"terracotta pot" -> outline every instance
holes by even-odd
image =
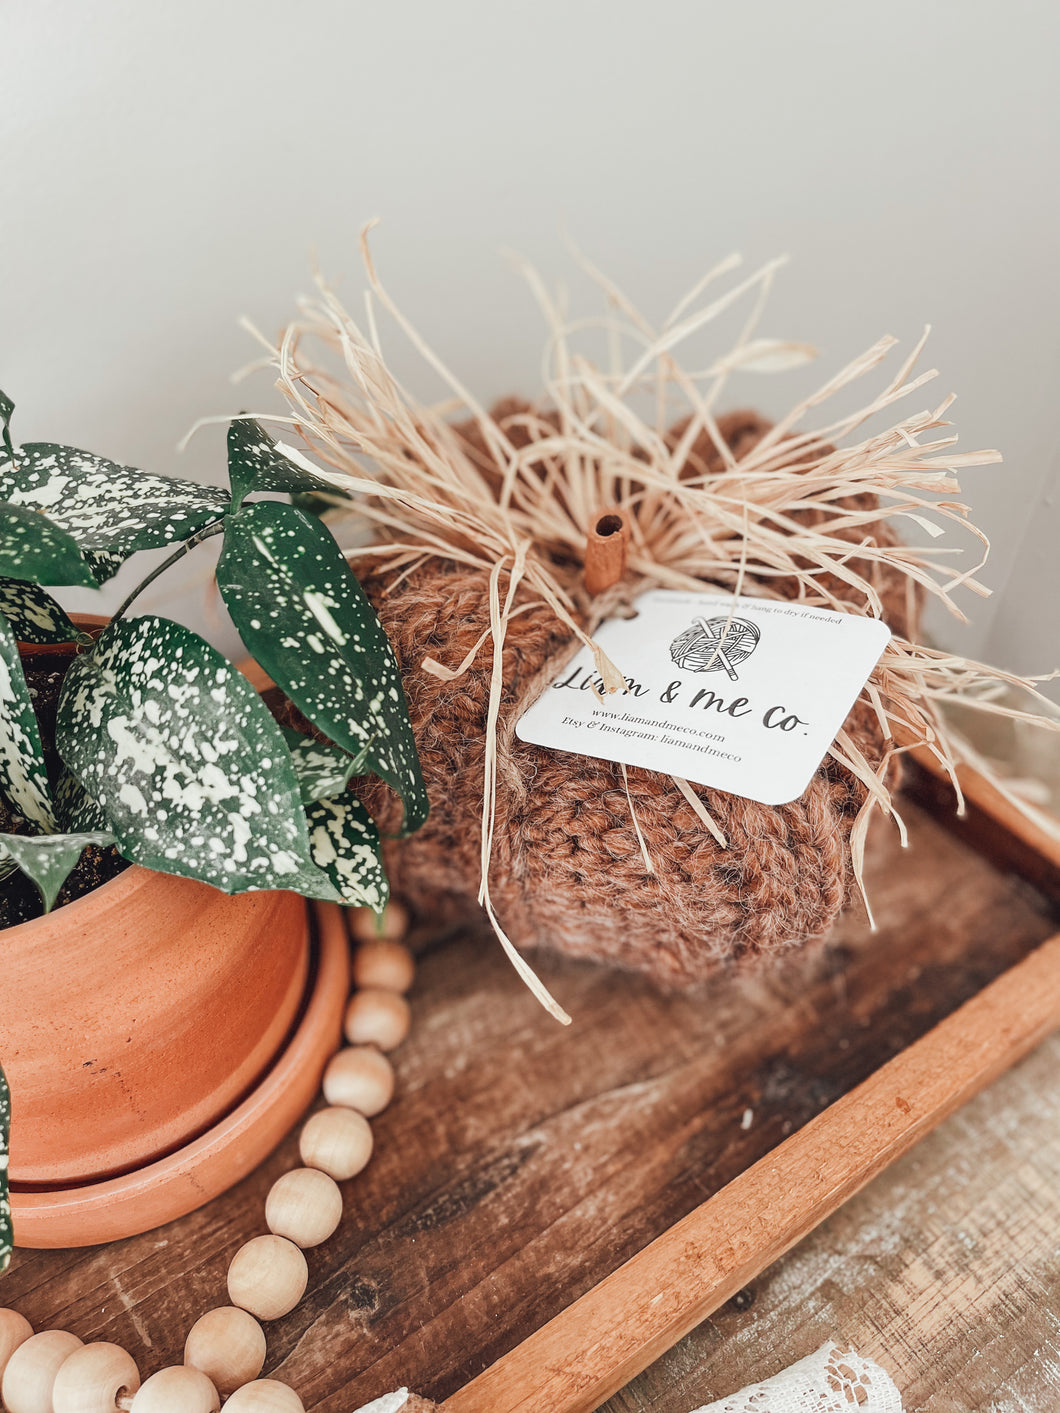
[[[311,969],[305,1004],[289,1041],[248,1096],[200,1136],[163,1157],[116,1177],[78,1185],[32,1188],[16,1185],[12,1191],[15,1243],[22,1247],[63,1247],[100,1244],[144,1232],[199,1208],[250,1173],[299,1121],[319,1089],[324,1066],[339,1044],[348,986],[348,941],[343,911],[335,905],[317,904],[314,909],[317,925],[310,933]]]
[[[122,1234],[145,1230],[200,1203],[244,1175],[264,1156],[313,1096],[328,1055],[338,1043],[346,984],[344,954],[325,968],[328,998],[320,1000],[321,967],[312,966],[307,904],[293,892],[262,892],[227,896],[209,885],[132,866],[112,881],[43,917],[0,931],[0,966],[9,1003],[0,1010],[0,1058],[12,1090],[11,1175],[18,1244],[20,1195],[74,1190],[152,1168],[209,1138],[210,1190],[196,1189],[194,1172],[169,1203],[154,1183],[151,1201],[140,1210],[126,1204]],[[269,1072],[283,1062],[294,1108],[280,1123],[260,1115],[254,1135],[226,1123],[268,1084]],[[33,1245],[53,1244],[37,1223]],[[232,1130],[230,1151],[215,1135]],[[87,1230],[77,1233],[80,1241],[100,1239]],[[310,1010],[313,1034],[304,1033]]]
[[[49,914],[0,933],[5,993],[18,1001],[0,1014],[0,1056],[12,1090],[11,1180],[18,1185],[71,1185],[116,1175],[153,1161],[202,1133],[239,1102],[269,1068],[291,1030],[304,995],[308,971],[308,933],[305,901],[290,893],[252,893],[229,897],[202,883],[133,867],[93,892]]]

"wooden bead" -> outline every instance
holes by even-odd
[[[228,1293],[233,1304],[264,1320],[278,1319],[293,1310],[304,1294],[308,1280],[308,1268],[302,1252],[291,1241],[276,1235],[264,1235],[252,1239],[237,1251],[230,1264],[228,1275]]]
[[[372,1046],[357,1046],[340,1050],[329,1062],[323,1077],[323,1094],[329,1105],[354,1109],[368,1117],[373,1117],[384,1110],[392,1099],[395,1085],[394,1071],[386,1056]]]
[[[406,936],[409,926],[409,916],[406,908],[399,901],[391,900],[385,906],[381,919],[370,908],[354,908],[348,912],[348,923],[351,934],[358,942],[370,942],[380,939],[396,941]]]
[[[266,1353],[266,1337],[257,1320],[245,1310],[232,1306],[222,1306],[209,1311],[198,1319],[189,1331],[184,1350],[184,1364],[205,1373],[222,1396],[227,1396],[240,1386],[257,1377],[264,1364]]]
[[[104,1342],[86,1344],[72,1352],[62,1364],[55,1378],[52,1394],[53,1413],[117,1413],[119,1398],[134,1395],[140,1386],[140,1375],[136,1363],[126,1351],[116,1344]]]
[[[59,1330],[48,1330],[27,1338],[13,1352],[4,1371],[0,1394],[8,1413],[53,1413],[52,1394],[56,1377],[63,1363],[76,1350],[82,1347],[82,1341],[71,1333]]]
[[[354,952],[352,967],[352,975],[355,985],[360,988],[374,988],[401,993],[406,992],[412,984],[415,974],[415,963],[409,950],[399,942],[383,939],[364,942]]]
[[[336,1181],[347,1180],[362,1171],[370,1159],[373,1143],[371,1128],[363,1116],[352,1109],[332,1107],[318,1111],[307,1120],[301,1132],[299,1150],[303,1162],[307,1167],[318,1168]]]
[[[293,1242],[302,1249],[315,1247],[328,1239],[337,1229],[342,1217],[342,1195],[334,1180],[324,1172],[315,1168],[299,1168],[285,1174],[273,1185],[266,1199],[265,1218],[270,1231]]]
[[[206,1375],[193,1367],[182,1365],[163,1368],[148,1378],[133,1399],[130,1408],[130,1413],[219,1413],[220,1400],[217,1390]]]
[[[16,1311],[0,1307],[0,1382],[9,1359],[14,1351],[33,1334],[32,1327],[27,1319]]]
[[[299,1396],[287,1385],[275,1380],[267,1379],[247,1384],[238,1390],[225,1405],[226,1413],[304,1413],[304,1405]]]
[[[410,1027],[410,1012],[408,1003],[402,995],[379,989],[365,989],[356,993],[350,1000],[345,1017],[345,1037],[352,1044],[373,1044],[385,1052],[394,1049],[406,1038]]]

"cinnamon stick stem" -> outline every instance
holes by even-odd
[[[595,596],[605,591],[621,580],[625,572],[630,532],[629,520],[625,512],[617,508],[602,511],[595,520],[587,536],[584,564],[584,583],[589,594]]]

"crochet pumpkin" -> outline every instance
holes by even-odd
[[[601,321],[610,349],[606,372],[577,349],[587,323],[567,324],[530,274],[550,322],[545,393],[538,404],[508,400],[487,413],[426,348],[380,286],[365,248],[373,297],[391,312],[455,393],[451,403],[433,408],[413,399],[389,372],[372,316],[365,333],[324,285],[272,354],[297,430],[371,535],[349,554],[399,656],[431,804],[431,819],[413,838],[389,844],[387,864],[396,891],[434,925],[487,913],[522,976],[561,1015],[518,952],[543,946],[641,971],[670,987],[696,983],[722,963],[789,950],[823,934],[849,899],[859,878],[870,809],[889,811],[904,745],[926,744],[952,772],[959,750],[939,714],[939,699],[974,693],[1006,676],[915,642],[919,601],[926,590],[952,609],[951,588],[974,581],[899,541],[889,517],[904,516],[933,531],[966,523],[966,509],[955,499],[957,467],[999,459],[993,452],[956,453],[945,419],[949,399],[854,441],[852,433],[935,375],[911,375],[919,346],[880,394],[815,431],[803,427],[812,410],[880,365],[895,342],[884,338],[773,425],[751,412],[717,418],[713,406],[732,376],[804,362],[805,346],[755,337],[747,323],[734,347],[693,373],[676,356],[731,304],[767,285],[773,266],[716,299],[698,290],[655,329],[604,281],[612,311]],[[664,774],[522,743],[513,732],[520,716],[586,642],[607,689],[623,686],[621,673],[592,640],[596,628],[646,589],[709,587],[884,618],[893,635],[850,717],[800,799],[777,808],[696,786],[692,798]],[[616,506],[631,530],[625,576],[601,593],[585,573],[586,542],[605,511]],[[385,830],[399,824],[397,804],[381,787],[365,798]]]
[[[570,654],[571,634],[546,605],[528,602],[508,624],[503,653],[503,691],[497,734],[497,802],[490,873],[490,895],[502,928],[518,947],[545,947],[642,971],[669,987],[703,980],[719,962],[786,950],[823,935],[848,900],[853,886],[850,833],[867,791],[847,769],[828,757],[798,801],[774,808],[716,790],[696,789],[727,843],[722,848],[669,777],[649,770],[615,763],[527,744],[514,737],[515,722]],[[414,837],[389,844],[386,863],[394,890],[426,918],[455,920],[476,915],[481,863],[481,805],[491,670],[486,652],[460,677],[446,683],[422,668],[425,658],[459,663],[490,628],[488,573],[434,557],[408,575],[359,565],[359,573],[398,655],[431,805],[430,820]],[[903,577],[862,561],[854,566],[880,590],[885,619],[896,633],[910,636],[909,602]],[[867,702],[856,704],[845,729],[874,770],[882,764],[887,747],[879,719]],[[718,429],[737,457],[752,449],[770,425],[749,412],[721,418]],[[499,426],[514,436],[531,409],[508,400],[493,411]],[[368,802],[387,827],[400,823],[390,801],[378,789]],[[580,564],[564,575],[587,624],[592,603],[579,587]],[[713,475],[720,471],[718,452],[701,437],[693,452]],[[610,600],[615,607],[637,594],[635,579]],[[887,527],[877,522],[871,533],[877,543],[895,543]],[[474,427],[460,429],[471,450],[483,449]],[[635,813],[654,872],[649,872],[633,823]],[[856,592],[834,582],[836,595],[856,603]]]

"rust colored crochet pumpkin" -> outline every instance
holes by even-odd
[[[644,769],[628,767],[628,790],[656,872],[647,872],[618,764],[521,743],[513,734],[516,721],[541,686],[542,669],[570,646],[571,635],[544,604],[537,604],[510,618],[504,648],[504,693],[499,725],[497,806],[490,879],[492,900],[503,928],[519,948],[545,947],[647,973],[664,986],[681,987],[700,981],[723,961],[785,951],[824,934],[852,892],[850,832],[866,793],[853,776],[829,757],[798,801],[775,808],[697,786],[697,791],[729,843],[718,844],[669,777]],[[433,922],[479,915],[482,789],[491,662],[486,650],[463,676],[445,683],[423,669],[425,657],[459,663],[489,627],[489,581],[486,572],[436,557],[408,575],[357,567],[399,657],[431,805],[431,819],[416,835],[388,846],[387,865],[394,891]],[[885,566],[859,561],[856,568],[881,593],[890,627],[907,637],[912,600],[905,577]],[[859,701],[845,727],[874,768],[884,759],[883,733],[874,710]],[[737,459],[753,447],[770,426],[752,413],[721,418],[720,431]],[[717,472],[719,458],[708,438],[696,440],[689,462]],[[494,419],[516,437],[523,405],[510,402],[493,410]],[[397,825],[394,803],[379,791],[365,798],[386,827]],[[460,428],[472,451],[485,456],[472,425]],[[829,586],[842,599],[858,596],[837,579]],[[877,541],[895,542],[886,525],[872,526]],[[577,595],[581,565],[570,566],[569,587]],[[864,526],[849,538],[865,541]]]
[[[295,447],[281,447],[292,460],[339,491],[373,544],[350,555],[400,658],[433,813],[421,832],[386,847],[392,885],[432,926],[487,914],[515,948],[547,947],[645,972],[667,987],[693,984],[727,961],[784,953],[824,934],[860,881],[869,815],[890,812],[900,750],[919,744],[954,772],[963,750],[943,718],[941,704],[968,695],[982,708],[1004,675],[915,640],[919,598],[925,590],[959,616],[954,590],[980,585],[954,567],[951,545],[906,549],[883,517],[904,517],[934,536],[954,528],[983,543],[959,497],[958,470],[999,460],[993,451],[957,451],[946,396],[919,410],[893,410],[936,375],[914,371],[922,340],[868,397],[812,423],[816,411],[881,368],[897,341],[882,337],[770,424],[749,412],[718,419],[714,407],[732,377],[790,369],[813,355],[806,345],[753,335],[775,265],[718,292],[732,261],[715,266],[658,327],[592,265],[583,268],[606,296],[601,317],[570,317],[533,270],[526,273],[548,323],[540,398],[484,409],[405,319],[377,276],[365,235],[362,245],[371,292],[363,328],[323,282],[275,347],[272,364],[312,463]],[[619,765],[519,742],[516,721],[606,617],[647,589],[702,586],[884,618],[893,632],[857,704],[800,800],[773,808],[698,786],[691,805],[679,782],[640,768]],[[448,390],[445,403],[425,403],[390,371],[377,315],[389,312]],[[617,586],[588,551],[613,508],[626,543],[626,574]],[[398,802],[380,785],[364,796],[385,831],[400,825]],[[742,301],[753,301],[734,344],[716,351],[722,316]],[[596,665],[606,688],[619,690],[623,678],[597,647]],[[565,1018],[520,958],[512,956],[524,979],[553,1013]]]

